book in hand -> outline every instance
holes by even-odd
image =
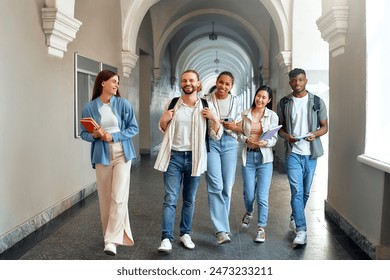
[[[95,121],[93,118],[84,118],[80,120],[80,122],[88,132],[92,133],[95,130],[100,128],[100,127]]]
[[[266,131],[260,136],[259,140],[262,141],[262,140],[266,141],[272,138],[279,130],[282,126],[283,125],[279,125],[275,127],[273,127],[271,128]]]

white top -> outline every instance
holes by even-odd
[[[217,109],[219,113],[221,119],[223,119],[230,116],[231,109],[231,95],[228,95],[227,98],[223,99],[216,99],[217,107],[218,107]]]
[[[307,93],[305,97],[299,98],[293,97],[292,119],[293,129],[292,134],[295,136],[301,136],[305,135],[309,133],[308,114],[308,99],[309,95]],[[302,155],[311,155],[310,148],[310,142],[303,139],[293,144],[292,152]]]
[[[181,107],[176,111],[176,120],[174,128],[174,133],[175,137],[173,138],[172,145],[172,149],[178,151],[192,151],[192,145],[191,141],[192,137],[192,122],[195,106],[191,107],[183,103]]]
[[[192,121],[190,128],[191,130],[191,139],[190,139],[192,155],[192,165],[191,176],[199,176],[206,171],[207,165],[207,151],[206,147],[205,134],[207,131],[206,120],[202,115],[203,105],[199,98],[198,100],[193,108]],[[168,126],[164,132],[163,140],[155,163],[154,168],[163,172],[167,171],[170,161],[171,151],[173,148],[173,142],[177,136],[175,130],[177,125],[176,123],[178,115],[177,112],[186,105],[183,102],[182,98],[179,98],[174,108],[173,118],[171,120]],[[218,134],[214,132],[215,140],[219,140],[222,136],[223,130],[219,129]],[[215,110],[212,104],[208,103],[210,109],[211,107],[215,115]],[[171,101],[170,99],[164,108],[167,109]],[[158,128],[162,131],[161,127]]]
[[[238,124],[241,120],[241,105],[240,101],[238,97],[231,94],[228,95],[228,98],[222,99],[217,99],[215,92],[207,95],[203,98],[212,103],[217,113],[217,116],[221,119],[225,118],[230,117]],[[225,132],[229,135],[237,139],[237,134],[230,130],[224,128],[221,123],[219,131],[222,133]],[[217,136],[212,129],[209,134],[213,138],[217,138]]]
[[[120,130],[117,117],[115,116],[109,103],[107,104],[103,104],[98,110],[101,116],[101,120],[100,124],[105,130],[107,132],[111,134],[115,133],[120,132]]]

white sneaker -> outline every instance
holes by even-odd
[[[306,244],[307,240],[307,235],[306,231],[298,231],[296,236],[294,240],[293,239],[293,243],[294,247],[296,245],[302,245]]]
[[[231,240],[228,234],[229,233],[223,232],[218,232],[216,235],[217,242],[219,245],[226,244],[231,242]]]
[[[162,240],[161,243],[160,247],[158,248],[158,252],[167,253],[172,251],[172,246],[170,240],[167,238],[166,238]]]
[[[105,242],[104,253],[106,253],[107,255],[114,256],[115,256],[117,251],[116,249],[116,245],[115,243],[107,242],[106,244]]]
[[[180,241],[187,249],[191,249],[191,250],[195,248],[195,244],[193,243],[189,234],[184,234],[184,235],[180,237]]]
[[[256,236],[254,240],[255,243],[261,243],[265,242],[266,234],[265,235],[265,230],[263,228],[259,228]]]
[[[294,233],[298,233],[296,231],[296,225],[295,221],[293,217],[292,218],[291,216],[289,225],[290,231],[291,229]]]

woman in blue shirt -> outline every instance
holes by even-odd
[[[94,84],[92,100],[83,107],[82,114],[83,118],[92,118],[101,126],[90,133],[81,124],[81,138],[86,141],[91,142],[91,160],[92,166],[96,171],[96,179],[104,241],[104,252],[109,255],[116,255],[116,245],[123,245],[130,246],[134,244],[130,225],[128,209],[128,202],[130,178],[131,160],[137,157],[135,151],[131,138],[138,134],[138,126],[133,109],[128,100],[120,97],[119,88],[119,76],[115,73],[109,70],[103,70],[97,76]]]

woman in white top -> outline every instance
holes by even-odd
[[[234,78],[231,72],[225,71],[217,76],[215,91],[203,97],[215,106],[220,122],[220,131],[223,132],[222,137],[217,140],[213,140],[213,131],[211,131],[209,143],[210,143],[210,151],[208,152],[206,177],[208,192],[208,199],[211,219],[215,229],[217,242],[222,245],[231,241],[229,236],[230,232],[229,218],[231,195],[235,180],[235,176],[237,159],[237,137],[236,130],[240,128],[235,124],[241,121],[240,113],[241,109],[239,98],[230,93],[234,83]]]
[[[265,242],[265,227],[267,226],[268,212],[268,201],[269,191],[273,170],[273,156],[272,147],[277,143],[277,132],[269,140],[261,140],[260,137],[263,133],[271,128],[278,126],[278,117],[276,113],[266,107],[272,99],[272,90],[267,86],[261,86],[256,92],[251,108],[246,110],[242,114],[242,133],[239,140],[244,143],[242,153],[242,165],[243,189],[244,203],[246,211],[242,220],[241,227],[248,228],[253,217],[255,199],[257,198],[258,222],[257,220],[258,230],[254,242]]]
[[[92,100],[85,105],[82,111],[82,118],[91,117],[101,126],[90,133],[81,125],[81,138],[86,141],[91,143],[91,159],[92,167],[96,169],[96,179],[104,241],[104,252],[109,255],[116,255],[117,245],[132,246],[134,243],[130,226],[128,204],[131,162],[137,156],[131,139],[139,132],[133,108],[126,98],[120,98],[119,89],[119,76],[115,73],[109,70],[103,70],[97,75],[94,86]]]

